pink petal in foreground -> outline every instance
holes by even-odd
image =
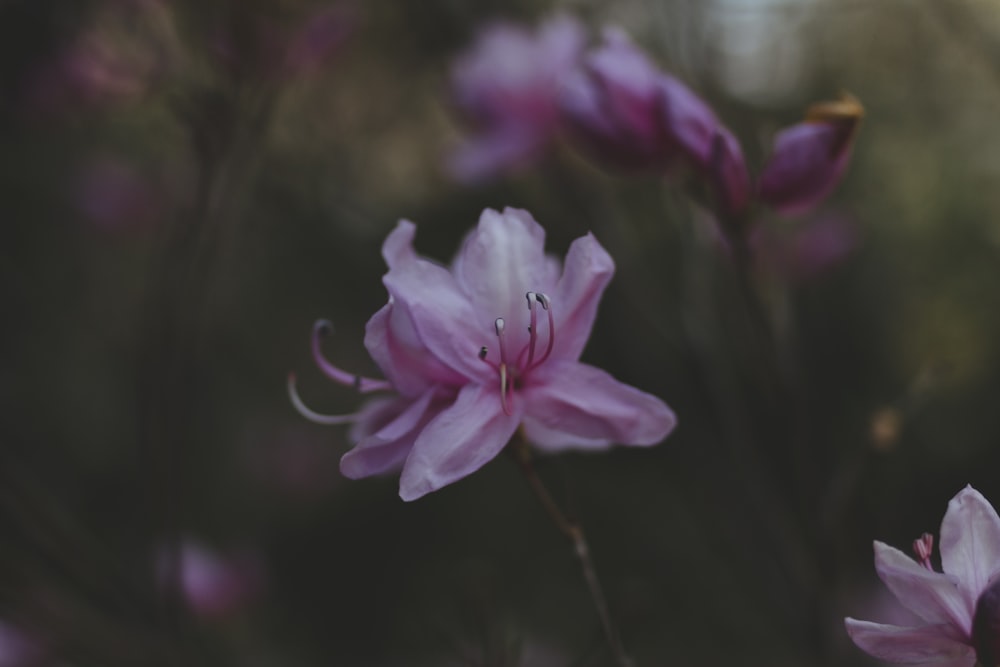
[[[582,363],[563,361],[547,363],[537,379],[537,384],[530,385],[523,390],[525,409],[525,432],[532,444],[553,451],[581,445],[599,446],[614,443],[630,445],[651,445],[660,443],[676,426],[676,416],[660,399],[618,381],[602,370]]]
[[[912,664],[934,663],[952,661],[956,665],[971,667],[976,663],[975,651],[971,647],[950,636],[950,626],[926,626],[911,628],[876,623],[847,618],[845,624],[848,634],[857,646],[874,657],[895,663]]]
[[[615,270],[614,261],[591,233],[572,242],[567,254],[563,272],[557,284],[552,306],[557,324],[557,335],[554,350],[555,358],[575,361],[579,358],[589,338],[596,315],[600,299]]]
[[[429,409],[435,391],[431,387],[416,401],[397,399],[370,403],[363,410],[358,430],[366,429],[367,423],[382,421],[392,415],[391,419],[378,427],[375,432],[362,438],[358,444],[341,458],[340,468],[343,475],[352,479],[381,474],[401,467],[407,456],[422,426],[434,415]]]
[[[986,587],[991,578],[1000,568],[1000,517],[988,501],[971,486],[967,486],[949,502],[948,509],[942,523],[939,547],[944,571],[957,577],[970,605],[974,605],[978,596]]]
[[[382,279],[393,301],[393,308],[402,309],[412,323],[416,336],[425,348],[441,363],[467,378],[478,378],[488,374],[488,369],[477,356],[483,340],[483,332],[477,325],[477,313],[449,271],[438,265],[418,257],[409,251],[409,238],[404,248],[398,247],[394,236],[410,229],[401,223],[386,242],[384,252],[388,258],[393,257],[390,270]]]
[[[426,425],[418,436],[411,452],[405,463],[400,482],[400,497],[405,501],[411,501],[469,475],[494,458],[507,444],[520,422],[520,400],[514,404],[514,413],[510,415],[503,414],[497,387],[470,383],[461,389],[455,402]]]
[[[929,623],[951,623],[968,637],[971,632],[972,610],[959,590],[955,578],[923,567],[897,549],[875,540],[875,565],[878,575],[902,604]]]

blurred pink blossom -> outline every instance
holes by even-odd
[[[312,412],[299,399],[290,376],[291,399],[303,415],[320,423],[354,423],[351,435],[360,441],[341,461],[341,472],[354,479],[401,468],[400,497],[411,501],[471,474],[502,451],[519,426],[530,443],[548,452],[572,448],[596,450],[613,444],[652,445],[664,439],[676,424],[674,414],[660,399],[619,382],[603,371],[578,361],[590,333],[601,296],[615,269],[611,258],[591,234],[573,241],[564,263],[544,252],[545,231],[526,211],[507,208],[501,213],[487,209],[466,239],[450,270],[417,256],[412,246],[416,226],[403,220],[383,243],[383,254],[390,269],[383,279],[390,301],[371,318],[366,328],[365,345],[388,380],[360,378],[331,365],[319,352],[319,336],[327,326],[318,322],[313,339],[314,358],[328,377],[363,392],[396,391],[396,396],[372,400],[353,416],[323,416]]]
[[[807,112],[805,121],[785,129],[776,135],[772,154],[762,171],[757,187],[759,200],[783,215],[797,215],[810,211],[829,195],[842,178],[846,169],[855,137],[863,115],[863,109],[858,99],[845,94],[840,100],[815,104]]]
[[[56,113],[75,111],[79,105],[102,107],[131,103],[144,96],[174,64],[178,56],[178,43],[169,6],[158,0],[112,0],[93,20],[72,43],[38,70],[27,92],[28,109]]]
[[[449,158],[448,167],[453,177],[466,182],[477,181],[509,168],[523,165],[541,153],[557,131],[559,119],[557,96],[560,81],[576,67],[584,44],[583,27],[574,19],[560,15],[545,21],[534,34],[515,25],[504,23],[493,24],[480,34],[472,48],[458,59],[451,72],[455,102],[477,129],[478,134],[464,142]]]
[[[80,171],[74,187],[73,197],[78,210],[95,226],[105,231],[117,231],[145,227],[155,215],[159,206],[159,196],[155,188],[138,170],[123,159],[109,156],[100,156],[88,162]]]
[[[749,242],[754,254],[756,266],[763,271],[793,282],[810,280],[825,273],[850,257],[858,245],[860,235],[855,221],[844,213],[828,211],[803,221],[788,232],[780,233],[770,226],[758,226],[751,233]]]
[[[335,6],[318,12],[310,17],[297,28],[289,39],[285,54],[284,63],[285,71],[291,76],[302,76],[310,74],[321,68],[329,58],[335,54],[354,29],[355,19],[345,6]]]
[[[223,555],[192,539],[184,539],[177,550],[165,549],[161,551],[158,564],[160,575],[167,584],[174,576],[181,595],[191,611],[199,617],[206,619],[222,618],[242,609],[259,593],[263,582],[262,565],[254,553],[246,552]],[[176,574],[171,574],[171,567],[177,567]],[[177,557],[177,562],[173,563],[170,559]]]
[[[933,538],[927,533],[913,544],[918,560],[912,559],[899,550],[880,542],[875,542],[875,566],[880,578],[901,603],[922,619],[925,624],[912,627],[890,625],[847,618],[845,624],[848,633],[856,645],[874,657],[892,662],[908,664],[938,664],[959,667],[997,664],[1000,656],[1000,580],[996,576],[1000,570],[1000,518],[987,500],[970,485],[950,500],[940,531],[940,553],[943,572],[934,572],[930,559]]]
[[[4,621],[0,621],[0,667],[33,667],[43,664],[46,654],[45,649],[39,644],[37,640],[16,626]]]
[[[646,168],[665,168],[682,165],[696,169],[709,179],[727,210],[737,213],[746,205],[749,192],[749,178],[740,145],[707,104],[677,79],[659,70],[645,54],[635,46],[624,32],[616,28],[605,28],[603,45],[587,54],[582,67],[565,81],[560,98],[561,109],[571,129],[598,155],[624,165]]]

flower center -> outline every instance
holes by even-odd
[[[997,667],[1000,663],[1000,577],[995,577],[979,597],[977,603],[973,620],[972,641],[975,648],[979,666],[985,667]]]
[[[504,318],[496,318],[495,323],[495,330],[498,341],[500,359],[498,364],[486,358],[489,350],[485,346],[480,349],[479,358],[495,369],[499,378],[501,403],[504,413],[508,415],[512,414],[513,391],[518,383],[524,380],[530,372],[545,362],[552,353],[555,337],[554,320],[549,297],[541,292],[527,292],[526,296],[530,317],[530,322],[528,328],[529,340],[513,360],[508,357],[505,332],[506,324]],[[538,336],[537,331],[538,315],[536,305],[546,312],[548,324],[548,338],[544,352],[536,359]]]

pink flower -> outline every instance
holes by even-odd
[[[727,213],[740,213],[747,204],[750,189],[748,173],[739,143],[707,104],[678,79],[659,70],[644,52],[634,45],[625,32],[616,28],[605,28],[603,45],[587,54],[582,67],[564,82],[560,97],[560,105],[566,121],[583,143],[600,156],[626,166],[645,168],[670,168],[684,164],[705,176]]]
[[[874,657],[897,663],[930,663],[961,667],[997,664],[1000,645],[1000,578],[995,577],[1000,569],[1000,518],[986,499],[970,485],[951,500],[941,526],[940,551],[943,572],[933,571],[930,561],[933,537],[927,533],[913,544],[918,561],[883,543],[875,541],[875,566],[880,578],[901,603],[925,621],[924,625],[909,628],[845,618],[847,631],[856,645]]]
[[[192,612],[202,619],[217,619],[231,615],[247,605],[259,592],[262,585],[262,568],[258,558],[252,553],[221,554],[192,539],[185,539],[176,552],[165,549],[161,551],[158,564],[160,575],[165,581],[169,579],[172,567],[176,567],[178,591]],[[172,557],[178,559],[176,563],[171,562]]]
[[[613,260],[590,233],[572,243],[564,263],[544,253],[544,231],[527,211],[507,208],[501,213],[487,209],[466,239],[450,270],[418,256],[412,246],[416,225],[403,220],[384,242],[383,255],[390,269],[383,279],[390,301],[370,319],[366,327],[365,346],[388,379],[384,381],[354,376],[328,363],[320,354],[318,336],[327,326],[318,322],[313,339],[314,358],[328,377],[362,391],[394,390],[397,395],[371,401],[355,416],[317,416],[300,402],[290,377],[292,401],[306,417],[322,423],[354,422],[351,436],[359,443],[341,459],[341,471],[350,478],[360,478],[401,468],[400,497],[410,501],[467,476],[497,456],[520,426],[527,440],[544,451],[605,448],[611,444],[652,445],[661,441],[675,426],[675,416],[660,399],[619,382],[600,369],[578,362],[595,319],[599,300],[614,271]]]
[[[448,167],[455,177],[464,181],[476,181],[493,175],[499,171],[524,164],[542,152],[558,129],[557,91],[559,81],[576,67],[584,42],[583,29],[577,21],[566,16],[556,16],[543,23],[534,35],[515,25],[497,22],[480,35],[472,49],[461,57],[453,67],[452,80],[456,104],[479,129],[478,135],[462,144],[450,157]]]
[[[860,102],[852,96],[845,94],[838,101],[818,103],[808,109],[805,121],[785,129],[776,135],[772,154],[762,171],[758,184],[758,199],[783,215],[797,215],[811,210],[829,195],[842,178],[848,164],[853,143],[864,112]]]

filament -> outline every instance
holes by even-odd
[[[313,358],[323,373],[330,379],[340,384],[352,387],[361,393],[367,393],[378,391],[392,390],[392,386],[388,381],[375,379],[349,373],[330,363],[322,354],[320,343],[321,338],[334,330],[332,324],[326,320],[317,320],[313,327],[311,345]]]
[[[289,397],[293,406],[300,415],[312,422],[325,425],[334,425],[354,422],[358,419],[358,414],[336,415],[325,415],[314,411],[305,405],[297,391],[294,374],[289,374],[287,385]]]

